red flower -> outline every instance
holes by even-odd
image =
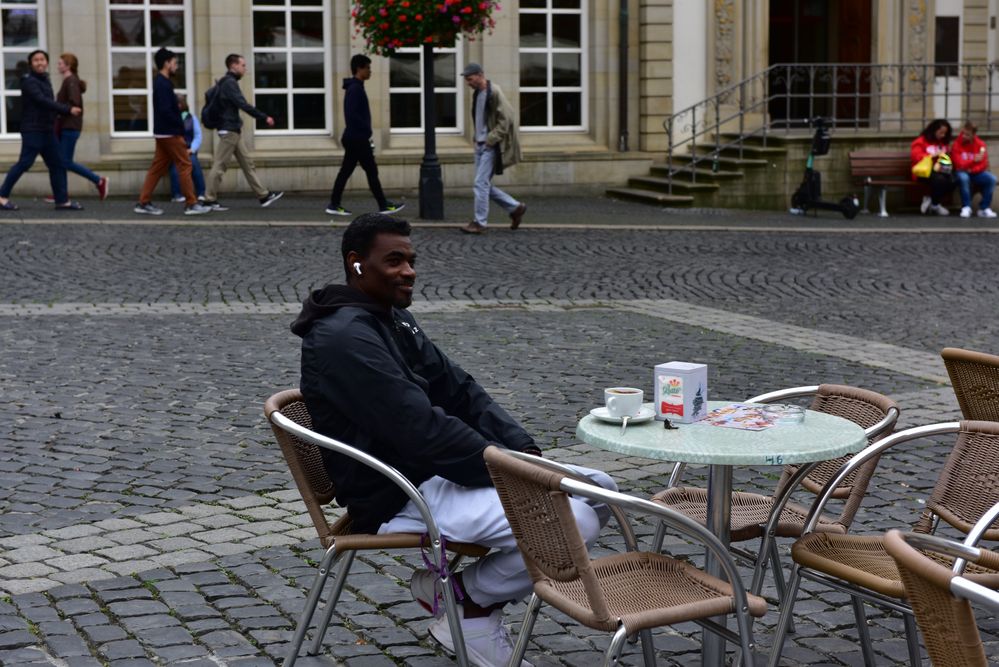
[[[414,18],[415,18],[416,21],[422,21],[423,19],[423,18],[422,14],[416,14]]]
[[[405,15],[399,15],[398,17],[398,21],[401,22],[406,22],[407,20],[407,16]]]

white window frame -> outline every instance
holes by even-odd
[[[520,130],[526,132],[575,132],[586,131],[588,127],[589,72],[588,65],[589,36],[588,13],[588,0],[580,0],[580,7],[571,9],[552,8],[552,0],[546,0],[546,8],[519,8],[518,23],[520,15],[527,14],[546,15],[546,45],[542,47],[520,47],[518,31],[518,54],[531,53],[547,54],[547,86],[519,86],[519,93],[545,93],[547,97],[547,125],[520,126]],[[580,16],[580,46],[576,48],[553,48],[552,43],[553,38],[552,17],[556,14],[572,14]],[[581,98],[580,102],[581,124],[572,126],[562,125],[553,125],[553,93],[579,93]],[[553,55],[560,53],[580,54],[580,86],[553,86]],[[520,72],[518,67],[518,81]]]
[[[297,47],[290,45],[291,35],[286,35],[286,45],[278,47],[258,47],[252,43],[247,59],[251,69],[250,76],[255,76],[255,55],[259,53],[283,53],[286,57],[286,73],[288,85],[282,88],[257,88],[254,83],[254,94],[282,94],[286,96],[286,114],[289,128],[282,129],[256,128],[255,134],[261,136],[331,136],[333,132],[333,118],[330,92],[333,79],[332,39],[331,34],[332,25],[330,0],[323,0],[321,7],[302,5],[292,5],[290,0],[272,0],[266,4],[253,4],[251,12],[251,34],[253,34],[253,15],[258,11],[285,11],[285,25],[290,26],[292,12],[311,12],[321,15],[323,30],[323,44],[321,48],[311,47]],[[325,127],[316,129],[294,129],[293,97],[295,93],[322,94],[324,111]],[[293,87],[293,57],[295,53],[323,53],[324,83],[323,87],[303,88]]]
[[[34,3],[0,1],[0,9],[35,9],[37,13],[38,39],[38,46],[24,47],[7,47],[2,44],[2,33],[0,33],[0,62],[4,61],[8,53],[22,53],[26,59],[28,53],[36,49],[46,50],[46,14],[45,0],[38,0]],[[20,89],[8,89],[5,76],[0,79],[0,109],[0,139],[11,139],[20,137],[20,132],[7,132],[7,109],[6,100],[10,97],[21,97]],[[54,64],[50,61],[50,71]]]
[[[434,47],[433,54],[455,54],[455,79],[454,86],[443,87],[439,88],[435,86],[435,94],[453,93],[455,100],[456,127],[436,127],[436,135],[459,135],[463,133],[465,117],[464,108],[464,96],[462,92],[461,72],[464,66],[464,61],[462,44],[459,37],[453,47]],[[425,119],[423,75],[424,56],[422,46],[396,49],[396,53],[419,53],[420,84],[418,89],[411,87],[389,87],[389,108],[391,114],[391,97],[393,93],[404,93],[408,94],[419,93],[420,116],[420,123],[418,127],[390,128],[390,133],[402,135],[423,134],[425,125]]]
[[[182,4],[164,4],[151,0],[145,0],[140,4],[120,4],[112,0],[108,0],[105,13],[106,27],[108,39],[108,53],[109,91],[108,96],[111,134],[113,138],[126,137],[149,137],[153,135],[153,124],[152,82],[155,75],[154,54],[159,47],[151,44],[150,15],[151,11],[179,11],[183,12],[184,28],[184,45],[166,47],[176,53],[184,55],[185,71],[185,79],[182,86],[175,88],[177,95],[186,95],[192,106],[197,107],[195,103],[194,71],[195,67],[191,57],[193,52],[192,39],[193,38],[191,0],[183,0]],[[115,109],[114,100],[116,94],[135,96],[146,94],[149,130],[145,131],[116,131],[114,113]],[[117,47],[112,45],[111,11],[115,10],[143,11],[145,44],[141,46]],[[113,64],[113,55],[121,53],[144,53],[146,64],[146,89],[124,89],[114,88],[115,71]]]

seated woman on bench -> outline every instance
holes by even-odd
[[[977,126],[969,120],[965,122],[958,137],[954,142],[950,154],[953,162],[955,179],[961,196],[962,206],[960,214],[961,218],[970,218],[972,214],[971,202],[972,194],[972,187],[978,188],[982,195],[977,216],[987,218],[996,218],[997,214],[990,207],[997,180],[995,176],[988,171],[989,164],[986,143],[977,136]]]
[[[943,119],[937,119],[932,121],[912,143],[910,155],[913,169],[913,180],[929,184],[930,196],[924,196],[919,210],[924,214],[931,210],[938,215],[949,215],[948,209],[941,204],[942,199],[950,193],[954,186],[951,173],[952,163],[947,153],[952,139],[952,128],[948,121]],[[928,155],[932,161],[932,166],[928,176],[917,175],[917,167]]]

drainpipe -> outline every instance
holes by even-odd
[[[618,149],[622,152],[629,152],[628,139],[628,82],[629,78],[628,59],[629,21],[629,0],[620,0],[619,9],[619,127],[620,132]]]

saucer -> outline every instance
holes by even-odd
[[[652,420],[655,416],[655,411],[653,407],[647,405],[643,405],[637,416],[629,418],[629,425],[646,422]],[[602,421],[620,424],[622,421],[622,417],[617,417],[610,415],[606,407],[598,407],[590,410],[590,415]]]

